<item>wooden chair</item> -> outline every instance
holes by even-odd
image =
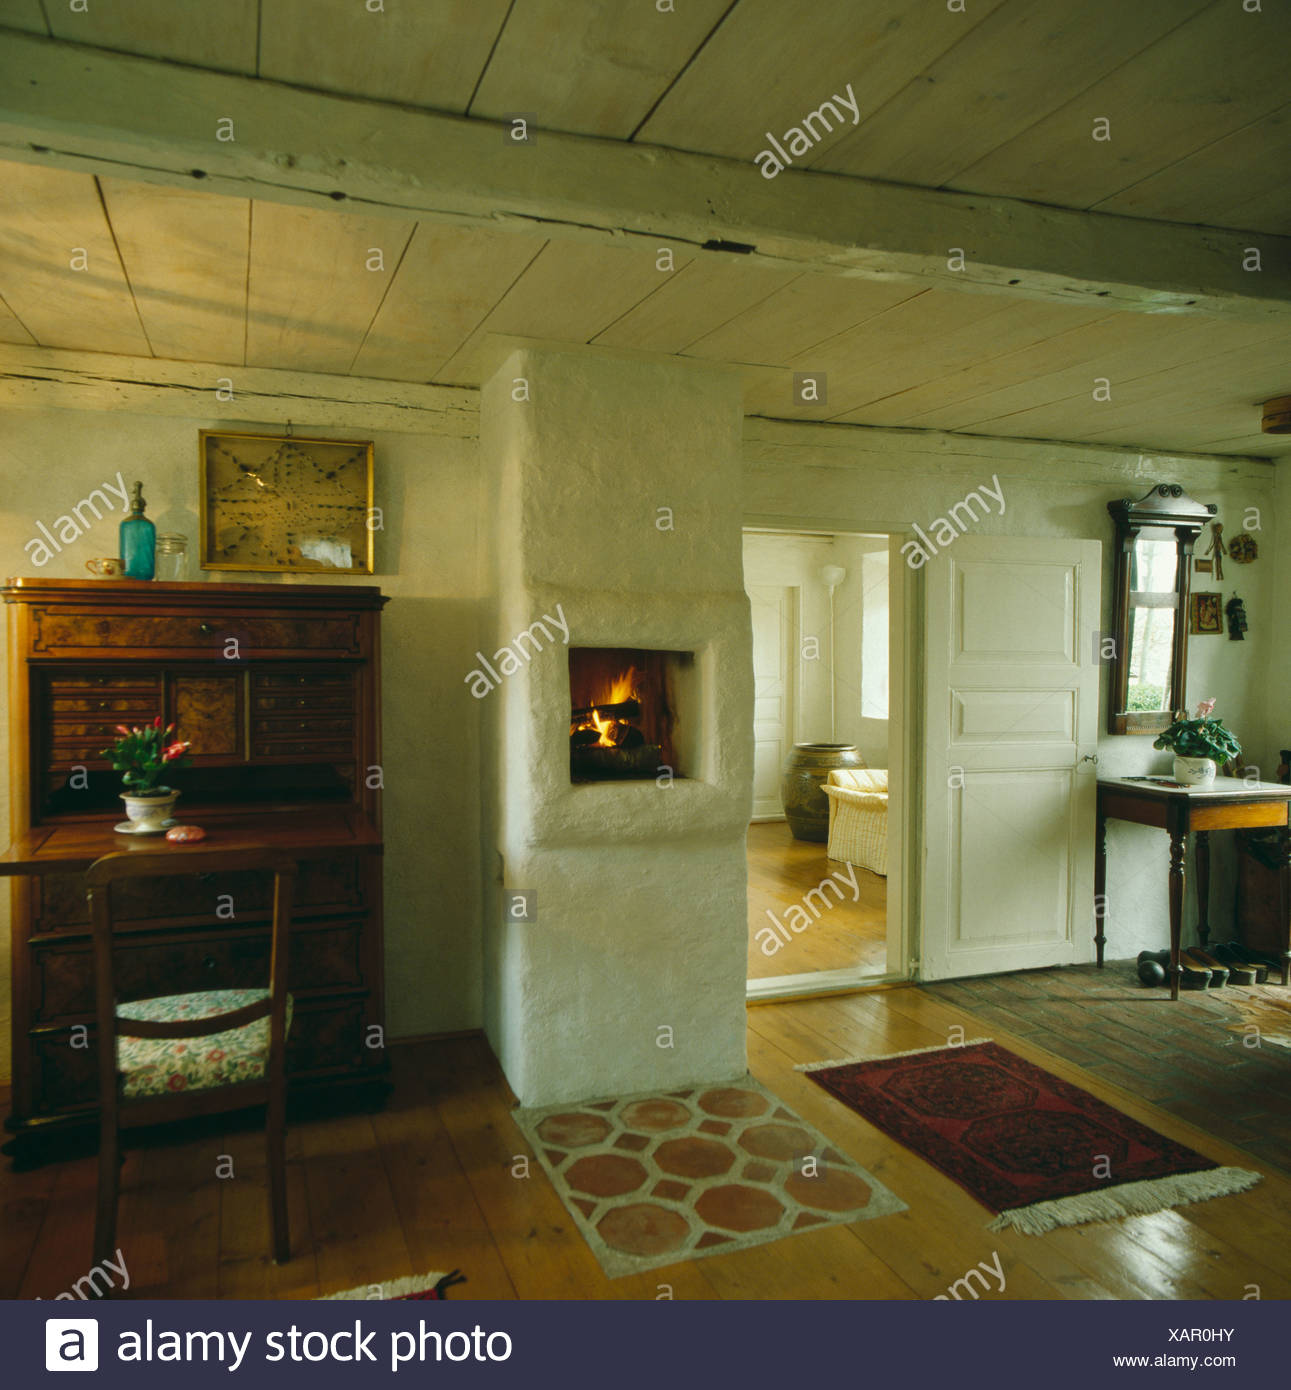
[[[244,851],[186,849],[118,852],[98,859],[86,872],[95,962],[99,1071],[100,1137],[94,1262],[110,1258],[114,1253],[120,1165],[120,1128],[167,1122],[263,1104],[267,1107],[266,1140],[273,1256],[277,1263],[290,1257],[285,1171],[285,1046],[292,1004],[288,989],[289,932],[297,868],[295,859],[277,850]],[[124,879],[215,873],[231,871],[269,871],[275,875],[269,988],[179,994],[118,1005],[115,992],[110,885]],[[182,1039],[211,1039],[219,1033],[218,1047],[184,1047]]]

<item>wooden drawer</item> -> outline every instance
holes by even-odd
[[[266,694],[258,692],[253,693],[252,701],[253,715],[272,714],[285,717],[291,714],[330,713],[352,713],[354,706],[352,691],[318,691]]]
[[[130,672],[106,675],[91,674],[71,675],[57,674],[46,677],[46,686],[51,695],[72,695],[95,692],[142,692],[159,693],[160,685],[158,676],[142,672]]]
[[[82,694],[51,694],[48,706],[54,721],[83,719],[87,717],[106,719],[110,716],[113,723],[135,723],[150,722],[161,710],[161,693],[157,691],[88,693]]]
[[[315,735],[348,736],[354,733],[354,720],[352,715],[342,713],[326,714],[308,712],[303,717],[293,714],[279,714],[254,719],[252,732],[264,741],[295,738],[303,734]]]
[[[196,655],[208,654],[220,660],[246,660],[258,657],[329,656],[359,657],[365,655],[358,614],[320,611],[305,615],[245,613],[212,609],[205,615],[193,613],[145,613],[89,608],[81,610],[36,606],[31,611],[31,653],[44,658],[85,660],[87,656],[123,652],[171,652]]]
[[[272,880],[266,873],[248,873],[227,875],[128,880],[113,887],[114,922],[185,922],[220,925],[217,913],[222,895],[230,895],[237,918],[254,915],[268,918],[271,912]],[[365,907],[365,885],[360,856],[344,854],[328,859],[306,859],[300,863],[295,900],[298,912],[359,911]],[[40,933],[65,929],[88,930],[89,915],[82,874],[52,874],[33,881],[33,928]]]
[[[266,930],[215,937],[195,934],[121,940],[114,953],[115,982],[119,1001],[204,990],[262,988],[268,985],[270,962],[270,933]],[[298,993],[357,989],[364,985],[362,954],[364,922],[360,920],[294,926],[289,967],[290,989]],[[42,947],[34,953],[32,1020],[43,1025],[92,1015],[94,1010],[93,960],[89,945],[66,945]]]
[[[261,672],[252,673],[252,687],[254,692],[263,692],[270,694],[293,690],[299,691],[324,691],[341,689],[352,690],[354,678],[350,671],[321,671],[304,673],[291,671]]]

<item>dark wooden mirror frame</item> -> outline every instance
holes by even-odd
[[[1107,504],[1116,526],[1117,542],[1114,594],[1114,651],[1108,700],[1108,731],[1113,734],[1157,734],[1173,722],[1173,711],[1183,710],[1186,692],[1189,595],[1194,546],[1201,531],[1217,514],[1217,505],[1195,502],[1178,484],[1160,483],[1140,500],[1120,499]],[[1130,558],[1135,542],[1141,538],[1167,540],[1173,535],[1177,553],[1175,622],[1171,684],[1170,711],[1127,711],[1130,666],[1128,661],[1131,630]]]

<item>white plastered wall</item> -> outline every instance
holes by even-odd
[[[497,598],[490,647],[499,652],[544,614],[568,625],[568,645],[643,647],[696,652],[703,701],[684,716],[701,721],[702,758],[690,777],[582,785],[570,784],[568,656],[563,636],[484,695],[485,842],[495,870],[485,910],[485,1015],[487,1032],[512,1086],[525,1104],[536,1105],[737,1077],[745,1072],[745,833],[752,801],[752,677],[749,611],[741,577],[739,379],[726,370],[592,353],[527,350],[513,355],[484,387],[481,411],[483,458],[496,513],[491,585]],[[536,921],[518,924],[504,916],[503,903],[514,889],[536,893]]]

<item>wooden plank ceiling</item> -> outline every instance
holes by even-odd
[[[935,0],[820,0],[792,7],[779,0],[679,0],[663,9],[650,0],[292,0],[134,0],[127,4],[0,0],[0,23],[72,41],[326,90],[489,119],[523,113],[538,127],[749,159],[833,94],[852,88],[858,110],[800,161],[809,167],[925,186],[1020,197],[1067,207],[1291,234],[1291,182],[1282,176],[1291,144],[1291,94],[1284,75],[1291,38],[1291,5],[1267,0],[1255,11],[1239,0],[977,0],[953,7]],[[1099,119],[1109,121],[1108,140],[1093,139]]]
[[[1126,312],[759,267],[732,256],[683,248],[615,247],[508,232],[423,224],[235,199],[25,165],[0,165],[0,342],[474,387],[500,359],[502,343],[538,339],[680,355],[744,365],[749,414],[1128,445],[1138,448],[1273,456],[1291,451],[1291,439],[1260,435],[1258,402],[1291,389],[1291,336],[1284,327]],[[799,405],[793,397],[794,373],[823,374],[823,401]]]
[[[1291,339],[1284,329],[1089,308],[770,269],[678,245],[668,267],[655,251],[308,210],[28,166],[0,166],[0,341],[235,365],[282,367],[378,378],[476,386],[513,337],[589,343],[743,364],[750,414],[1261,456],[1291,453],[1291,441],[1259,434],[1259,401],[1291,390]],[[0,26],[277,81],[493,120],[521,113],[538,127],[748,159],[849,83],[858,120],[828,133],[801,162],[818,170],[1168,220],[1291,234],[1291,103],[1283,74],[1291,33],[1291,5],[1266,3],[1253,14],[1235,0],[969,0],[962,13],[930,0],[827,0],[788,9],[781,0],[687,0],[663,11],[650,0],[424,0],[372,7],[350,0],[134,0],[129,6],[0,0]],[[796,405],[793,373],[825,373],[825,401]],[[1092,138],[1098,119],[1109,121],[1109,140]]]

